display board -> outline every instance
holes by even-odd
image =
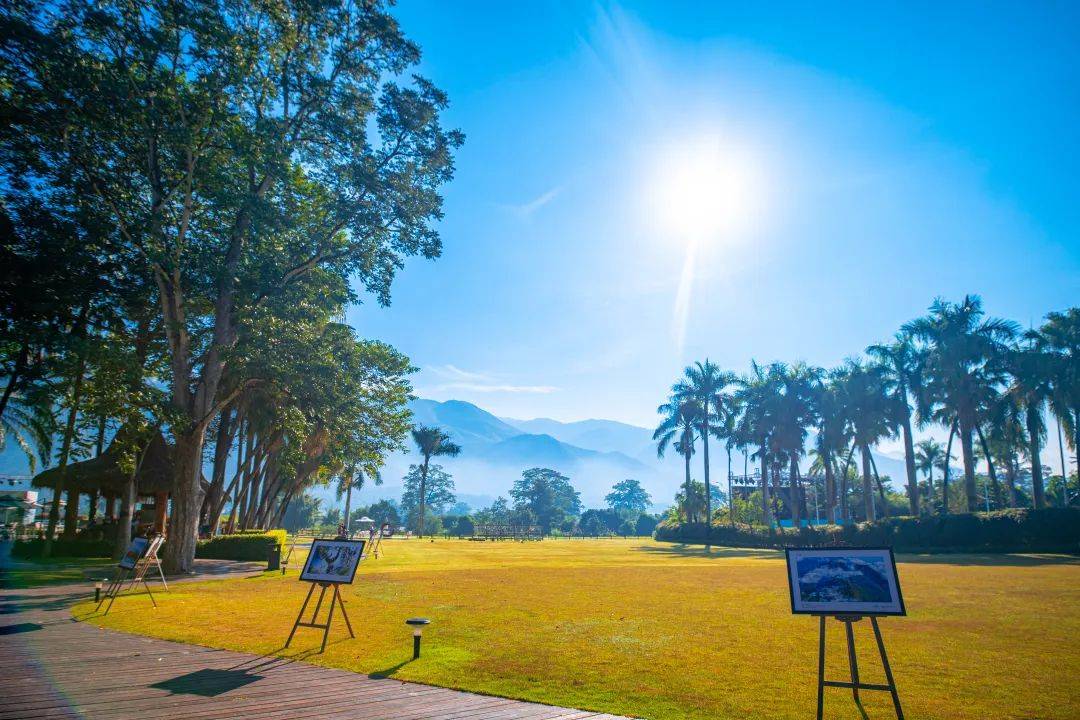
[[[906,615],[894,558],[891,548],[788,548],[786,554],[792,612],[798,614],[865,616]]]
[[[144,537],[137,537],[132,540],[121,559],[119,563],[119,567],[130,570],[135,568],[136,564],[144,555],[149,545],[149,539]]]
[[[365,540],[327,539],[315,539],[300,577],[302,581],[318,583],[348,584],[352,582],[366,542]]]

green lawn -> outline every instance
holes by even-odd
[[[781,552],[720,549],[706,557],[702,550],[638,540],[552,540],[530,543],[387,541],[383,559],[364,561],[353,585],[343,590],[358,638],[352,641],[336,622],[326,654],[316,655],[321,631],[301,628],[291,650],[281,650],[308,586],[290,574],[176,585],[157,596],[160,607],[155,612],[145,596],[121,597],[108,617],[93,616],[91,603],[75,607],[76,617],[101,626],[216,647],[300,657],[313,663],[491,694],[651,718],[807,718],[815,702],[817,619],[791,615]],[[1080,558],[1057,556],[938,556],[901,556],[900,575],[909,616],[880,621],[908,718],[1074,718],[1080,716]],[[864,680],[883,681],[868,624],[856,625]],[[432,618],[421,661],[411,662],[411,641],[404,620],[415,614]],[[848,691],[828,690],[825,709],[829,718],[860,718]],[[841,679],[846,670],[839,623],[831,622],[829,672]],[[886,693],[865,692],[869,717],[890,717]]]
[[[0,588],[22,589],[54,584],[73,583],[85,581],[90,588],[93,582],[88,578],[104,578],[109,576],[115,566],[115,562],[107,558],[52,558],[47,560],[15,561],[14,566],[0,568]]]

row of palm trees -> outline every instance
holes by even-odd
[[[1048,314],[1041,328],[1024,331],[1013,321],[986,317],[979,297],[967,296],[959,303],[936,299],[927,315],[906,323],[890,342],[868,346],[864,357],[846,360],[840,367],[828,370],[801,363],[751,364],[750,373],[739,377],[707,360],[690,365],[657,412],[663,417],[653,436],[661,458],[669,448],[684,458],[687,494],[689,498],[691,459],[701,444],[707,517],[713,518],[709,454],[710,440],[724,443],[729,457],[733,448],[748,452],[761,469],[760,489],[765,521],[770,524],[782,499],[796,525],[807,516],[800,463],[807,454],[824,476],[826,515],[829,522],[849,520],[846,484],[852,462],[859,456],[865,517],[876,520],[875,488],[885,515],[889,507],[871,450],[886,437],[903,439],[908,499],[912,515],[921,513],[917,471],[941,467],[944,474],[943,512],[948,512],[949,464],[955,442],[960,446],[967,511],[977,511],[976,464],[985,460],[991,484],[999,489],[1003,471],[1010,506],[1017,504],[1016,481],[1023,463],[1030,466],[1033,507],[1044,508],[1046,500],[1040,455],[1046,435],[1046,412],[1055,416],[1074,453],[1080,442],[1080,307]],[[914,430],[931,426],[949,430],[945,448],[933,440],[915,441]]]

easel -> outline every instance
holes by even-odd
[[[164,537],[159,534],[152,538],[145,553],[130,567],[126,566],[122,560],[113,579],[96,607],[95,612],[108,600],[108,605],[105,609],[104,615],[108,614],[116,598],[122,590],[125,583],[130,581],[128,589],[136,587],[141,582],[156,609],[156,601],[145,578],[147,570],[153,565],[157,567],[163,584],[165,584],[165,578],[159,561],[156,555],[158,549],[164,541]]]
[[[285,649],[289,647],[298,627],[310,627],[324,630],[320,652],[324,652],[333,617],[335,604],[339,605],[351,638],[355,638],[352,627],[344,607],[344,603],[339,594],[338,583],[318,582],[312,582],[310,588],[285,645]],[[322,604],[327,590],[331,585],[333,589],[332,598],[325,624],[316,622]],[[310,622],[301,622],[316,585],[322,588]]]
[[[862,620],[863,616],[857,615],[831,615],[845,625],[848,657],[851,678],[850,682],[825,680],[825,652],[826,618],[831,616],[819,615],[820,623],[818,671],[817,720],[823,720],[824,687],[851,688],[856,705],[861,708],[859,690],[889,691],[891,695],[898,720],[903,720],[904,716],[877,620],[873,615],[869,616],[876,640],[887,682],[885,685],[864,683],[860,681],[858,665],[855,649],[852,623]]]
[[[369,539],[370,546],[368,554],[373,555],[376,559],[380,559],[380,546],[383,535],[383,529],[381,526],[378,531],[374,531],[370,534]]]

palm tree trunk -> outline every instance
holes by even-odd
[[[980,425],[976,423],[976,431],[987,462],[989,476],[994,497],[995,506],[1001,505],[1001,487],[997,477],[996,471],[990,451],[983,432]]]
[[[885,494],[883,484],[882,482],[876,466],[876,462],[871,453],[870,457],[871,465],[882,505],[883,514],[885,519],[889,519],[890,515],[890,510],[889,503]]]
[[[683,509],[687,524],[694,522],[691,513],[691,456],[688,451],[683,453],[684,457],[685,471],[684,494],[684,505]]]
[[[905,454],[905,462],[908,481],[908,494],[911,514],[916,517],[920,514],[919,501],[919,494],[911,424],[909,410],[903,413],[902,425]]]
[[[709,404],[707,400],[704,404],[704,414],[702,438],[703,442],[704,479],[705,489],[705,508],[706,512],[705,523],[705,548],[707,552],[711,549],[711,534],[712,516],[709,449],[709,444],[708,440],[710,428],[708,419],[709,415]]]
[[[51,556],[52,543],[59,517],[59,502],[66,478],[68,460],[75,432],[75,425],[81,400],[81,394],[85,371],[86,358],[84,348],[80,348],[71,394],[69,412],[65,428],[59,462],[59,474],[50,509],[47,531],[42,547],[41,557],[47,558]],[[74,493],[74,503],[72,501],[72,494],[69,490],[64,535],[66,537],[74,537],[77,519],[78,492]],[[89,305],[84,305],[78,323],[82,330],[75,331],[79,338],[85,338],[85,324]],[[74,522],[69,522],[72,517],[71,504],[74,504]]]
[[[978,508],[977,495],[977,489],[975,477],[975,465],[973,435],[973,422],[961,415],[959,430],[964,471],[964,483],[967,512],[976,512]]]
[[[768,467],[768,457],[763,447],[761,450],[761,483],[764,521],[771,530],[773,522],[772,518],[769,488]]]
[[[951,448],[957,428],[957,423],[955,418],[950,426],[950,432],[947,443],[944,461],[943,485],[942,508],[942,514],[949,514],[949,484],[950,474]]]
[[[1042,473],[1040,439],[1040,408],[1036,405],[1030,403],[1026,410],[1026,423],[1029,439],[1029,452],[1031,463],[1032,486],[1033,492],[1033,504],[1036,509],[1045,508],[1046,504],[1044,483]]]
[[[933,480],[933,465],[932,461],[928,473],[928,481],[927,514],[933,514],[934,495]]]
[[[727,451],[728,481],[729,518],[731,527],[735,526],[732,485],[731,452],[730,442]]]
[[[1008,457],[1006,460],[1006,483],[1009,508],[1016,508],[1017,504],[1016,491],[1016,482],[1017,469],[1015,457]]]
[[[426,509],[426,481],[428,473],[430,455],[425,455],[422,467],[420,488],[419,491],[419,519],[418,524],[419,530],[418,534],[421,539],[424,533]]]
[[[876,520],[876,513],[871,480],[870,451],[868,446],[864,443],[860,448],[862,463],[862,487],[864,503],[865,519],[868,521]]]
[[[352,490],[352,482],[353,478],[350,474],[346,480],[346,494],[344,513],[344,522],[346,533],[348,534],[350,530],[351,494]]]
[[[831,454],[826,450],[823,455],[823,463],[825,475],[826,515],[827,522],[830,524],[836,524],[836,485]]]
[[[801,525],[801,485],[798,472],[797,461],[793,454],[789,464],[789,471],[790,497],[792,508],[792,517],[793,525],[797,530]]]
[[[842,520],[846,521],[851,519],[851,510],[849,504],[849,476],[851,464],[856,447],[854,440],[845,461],[843,472],[841,479],[840,499],[841,515]]]

